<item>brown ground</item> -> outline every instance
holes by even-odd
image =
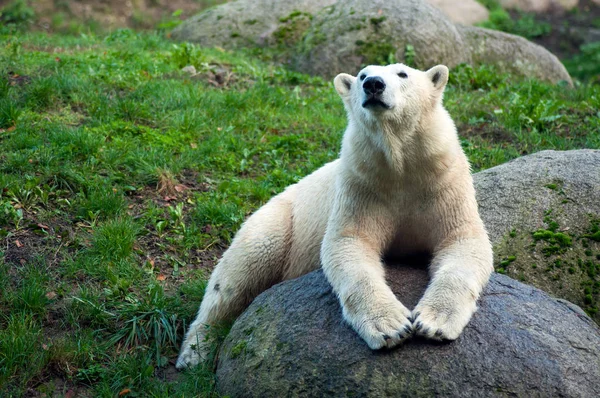
[[[600,41],[600,5],[596,4],[590,0],[580,0],[577,8],[567,12],[559,10],[537,15],[536,20],[546,22],[551,25],[551,32],[547,35],[532,40],[543,46],[562,59],[569,58],[579,52],[580,45],[593,41]],[[511,13],[515,16],[519,13]]]
[[[157,27],[159,23],[172,19],[172,15],[176,10],[181,10],[181,14],[175,18],[182,20],[186,19],[203,9],[225,2],[227,0],[27,0],[28,5],[34,8],[37,17],[36,28],[44,30],[51,31],[57,28],[57,15],[61,15],[64,20],[60,25],[61,29],[70,22],[80,23],[97,26],[101,29],[108,30],[127,27],[138,29],[151,29]],[[0,0],[0,9],[13,1],[11,0]]]

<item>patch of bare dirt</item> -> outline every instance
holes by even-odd
[[[482,123],[477,125],[463,124],[458,126],[458,130],[462,136],[469,137],[478,137],[495,142],[503,142],[510,143],[514,142],[515,138],[509,131],[505,130],[498,126],[493,125],[488,123]]]
[[[226,0],[28,0],[27,4],[35,10],[37,18],[36,27],[43,30],[53,30],[60,18],[67,24],[71,21],[84,24],[94,23],[103,28],[109,30],[120,28],[151,29],[156,28],[159,23],[169,20],[186,19],[205,8],[226,2]],[[13,0],[0,0],[0,7],[4,7]],[[175,17],[173,15],[176,11],[181,13]]]
[[[551,33],[532,39],[534,42],[541,45],[549,50],[561,59],[567,59],[580,52],[580,46],[591,42],[600,41],[600,5],[597,4],[590,0],[580,0],[578,6],[569,12],[562,9],[554,9],[544,13],[536,14],[535,18],[537,21],[549,23],[551,27]],[[514,12],[510,14],[518,17],[518,13]]]

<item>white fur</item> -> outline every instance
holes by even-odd
[[[461,148],[453,121],[442,105],[442,96],[448,77],[448,69],[441,65],[424,72],[399,64],[384,66],[368,66],[356,76],[339,74],[333,82],[348,112],[348,126],[344,136],[340,158],[324,166],[272,199],[245,222],[212,274],[196,319],[187,333],[177,364],[178,368],[196,365],[207,353],[206,328],[221,321],[235,318],[258,294],[280,281],[297,277],[316,269],[321,265],[342,306],[344,318],[372,349],[396,346],[414,334],[438,340],[458,337],[476,309],[476,301],[492,270],[492,249],[478,212],[468,161]],[[424,251],[434,253],[430,268],[431,282],[424,295],[412,313],[397,299],[385,281],[382,257]],[[381,96],[382,106],[363,106],[366,97],[362,77],[380,76],[386,87]]]

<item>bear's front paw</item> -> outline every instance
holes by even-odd
[[[355,314],[351,314],[345,313],[346,320],[350,323],[355,330],[365,341],[370,348],[374,350],[380,349],[384,347],[391,348],[401,343],[412,336],[413,332],[412,325],[408,318],[411,312],[396,299],[394,302],[370,306],[370,310],[365,309],[362,313],[360,311]]]
[[[412,313],[410,317],[416,335],[422,336],[426,338],[440,341],[445,340],[453,340],[457,339],[469,321],[476,308],[475,301],[470,302],[456,303],[450,306],[449,303],[435,304],[419,303]]]
[[[197,366],[201,362],[203,358],[200,354],[199,347],[195,344],[184,343],[184,345],[181,350],[178,358],[176,364],[176,368],[182,370],[182,369],[191,368]]]

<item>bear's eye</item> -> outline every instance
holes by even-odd
[[[366,74],[362,74],[361,76],[360,74],[360,80],[362,81],[366,78]]]
[[[398,76],[401,78],[406,78],[408,77],[406,73],[405,72],[402,72],[398,73]]]

